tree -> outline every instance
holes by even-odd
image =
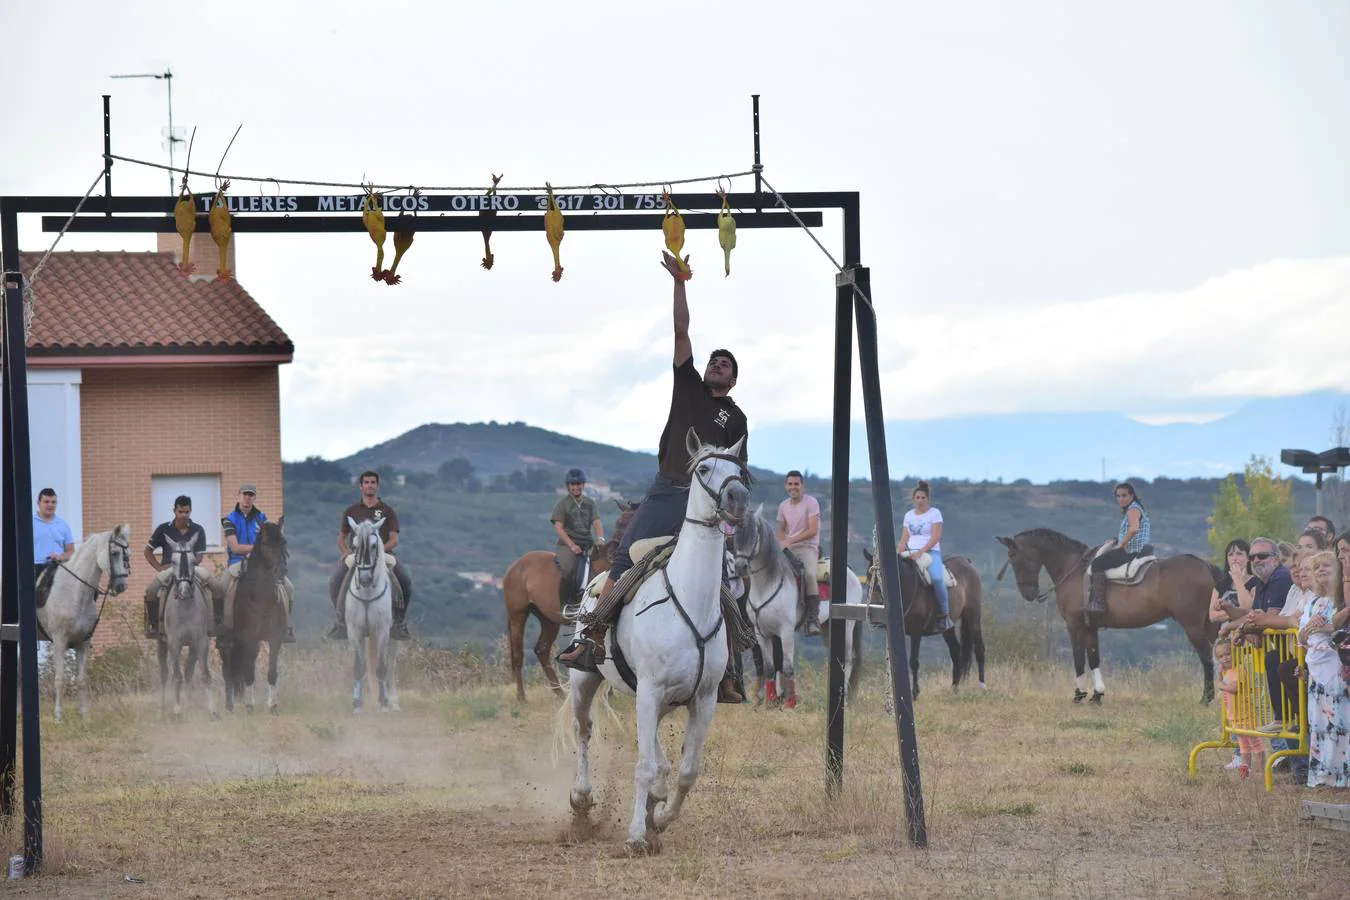
[[[1208,523],[1208,540],[1213,558],[1221,563],[1225,547],[1233,539],[1249,540],[1259,536],[1280,540],[1292,540],[1295,535],[1294,508],[1291,482],[1275,475],[1269,459],[1254,455],[1244,469],[1242,480],[1248,495],[1243,497],[1235,475],[1230,474],[1220,485]]]
[[[474,467],[470,461],[462,457],[456,457],[442,463],[438,470],[438,477],[444,482],[456,487],[463,487],[474,473]]]
[[[285,477],[296,481],[345,483],[349,482],[350,474],[345,467],[336,462],[326,460],[319,456],[310,456],[299,462],[285,463],[283,467]]]

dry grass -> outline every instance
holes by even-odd
[[[1104,708],[1071,705],[1068,676],[1029,665],[992,670],[990,691],[950,694],[938,673],[925,683],[917,719],[930,850],[910,849],[899,788],[895,726],[883,713],[882,682],[869,678],[848,715],[845,794],[834,803],[823,798],[824,714],[818,673],[798,677],[803,703],[796,713],[720,707],[705,757],[704,778],[657,856],[629,861],[619,852],[632,802],[631,701],[619,698],[620,727],[599,713],[600,735],[593,758],[598,807],[584,833],[570,827],[571,758],[550,763],[555,700],[537,683],[526,706],[517,706],[503,672],[469,655],[414,650],[403,657],[403,713],[351,716],[346,653],[326,648],[289,654],[283,662],[282,713],[207,720],[199,704],[181,723],[160,720],[157,693],[133,690],[144,674],[133,672],[120,688],[106,681],[89,722],[44,723],[47,859],[42,876],[6,887],[15,896],[186,897],[295,896],[525,896],[561,888],[592,895],[644,887],[665,896],[858,897],[989,895],[1003,897],[1340,896],[1350,868],[1346,836],[1297,824],[1300,790],[1282,783],[1273,795],[1227,777],[1218,750],[1202,755],[1199,777],[1186,778],[1186,752],[1215,730],[1217,711],[1200,707],[1194,661],[1114,675]],[[678,751],[682,714],[662,728],[667,748]],[[20,838],[13,828],[3,836],[11,852]]]

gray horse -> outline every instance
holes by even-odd
[[[209,629],[211,618],[207,597],[195,574],[195,555],[190,541],[178,542],[170,540],[174,578],[165,601],[162,619],[162,636],[157,646],[161,681],[161,712],[166,711],[169,680],[169,659],[171,655],[174,692],[173,716],[181,716],[183,685],[186,680],[190,689],[195,667],[200,663],[208,710],[213,719],[219,718],[211,679],[209,661]],[[188,650],[186,664],[184,668],[181,651],[185,646]]]
[[[38,624],[51,642],[51,656],[55,673],[55,699],[53,714],[56,723],[62,720],[62,702],[65,677],[65,658],[67,649],[75,648],[80,710],[82,717],[89,718],[89,700],[86,671],[89,643],[100,615],[99,596],[125,592],[129,568],[129,524],[121,524],[112,530],[88,537],[71,558],[43,577],[51,581],[46,601],[37,610]],[[101,589],[99,585],[104,575],[109,579],[107,589]]]
[[[364,705],[364,684],[368,656],[374,660],[380,711],[398,711],[396,642],[390,640],[393,611],[393,591],[397,589],[397,580],[390,576],[392,563],[386,556],[376,520],[358,522],[348,516],[353,569],[344,582],[346,589],[343,599],[350,647],[354,657],[353,684],[353,713],[360,713]]]

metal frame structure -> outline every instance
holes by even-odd
[[[0,196],[0,260],[4,267],[3,366],[3,603],[0,622],[0,814],[12,814],[16,775],[18,674],[22,668],[25,856],[27,871],[35,871],[42,859],[42,819],[36,616],[32,560],[31,481],[23,288],[24,277],[19,268],[18,215],[41,214],[43,232],[174,232],[173,196],[113,196],[110,98],[104,94],[104,197],[90,199],[81,215],[74,215],[83,198],[68,196]],[[747,211],[737,215],[737,229],[821,227],[823,210],[839,210],[843,214],[844,264],[835,284],[835,348],[831,532],[839,561],[847,558],[852,351],[855,321],[879,547],[896,546],[883,420],[875,313],[870,298],[870,271],[861,265],[859,194],[855,192],[764,193],[761,181],[759,103],[753,96],[755,191],[728,195],[730,206]],[[285,196],[235,209],[235,233],[323,233],[362,231],[358,206],[347,207],[344,195]],[[886,616],[909,840],[917,848],[927,844],[902,614]],[[659,230],[663,213],[650,194],[573,193],[564,206],[569,231]],[[826,790],[832,798],[842,790],[844,763],[844,682],[845,628],[834,628],[830,636],[826,744]],[[421,196],[416,218],[397,215],[387,220],[388,232],[409,224],[418,232],[479,232],[485,224],[478,214],[483,195],[441,194]],[[501,212],[489,223],[492,231],[543,231],[544,194],[510,194],[497,197]],[[831,575],[832,619],[854,618],[844,607],[846,565],[837,565]],[[719,209],[722,198],[712,193],[678,193],[672,199],[681,210]],[[884,597],[901,598],[895,553],[880,553]],[[687,229],[716,228],[714,213],[684,212]],[[252,215],[265,205],[284,215]],[[198,231],[210,231],[206,216],[198,215]],[[773,210],[781,202],[799,213]],[[319,215],[330,210],[350,212],[343,216]]]

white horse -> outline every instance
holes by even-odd
[[[65,655],[68,648],[75,648],[80,710],[82,717],[88,719],[89,705],[86,666],[89,643],[100,615],[99,596],[108,594],[117,595],[125,591],[129,569],[129,524],[122,524],[110,531],[96,534],[86,539],[69,561],[62,563],[49,575],[51,586],[47,601],[37,611],[37,622],[50,638],[55,682],[54,720],[59,723],[62,719],[62,703],[65,677]],[[103,591],[98,585],[106,574],[109,586]]]
[[[576,816],[584,820],[592,806],[588,748],[592,732],[591,705],[599,687],[607,681],[613,688],[636,696],[637,756],[634,807],[626,844],[629,853],[646,853],[649,839],[673,822],[698,777],[703,746],[715,711],[717,690],[729,657],[720,599],[724,557],[723,521],[735,525],[745,517],[748,504],[747,474],[739,457],[742,441],[727,449],[700,444],[691,428],[686,436],[692,476],[685,518],[666,568],[647,578],[608,634],[605,660],[597,674],[573,670],[568,680],[578,754],[578,768],[569,800]],[[682,760],[673,798],[667,796],[671,765],[659,740],[658,726],[665,716],[681,704],[689,709]],[[635,692],[623,679],[614,663],[616,644],[636,678]]]
[[[196,577],[195,554],[191,541],[170,541],[172,564],[175,568],[174,578],[164,602],[162,620],[162,637],[158,643],[158,656],[161,680],[161,712],[166,711],[169,679],[169,658],[172,657],[172,673],[175,690],[173,716],[181,715],[183,686],[186,680],[190,689],[196,665],[200,664],[209,713],[212,719],[219,718],[214,692],[212,688],[209,661],[209,630],[211,614],[206,595]],[[188,648],[186,665],[182,663],[181,653],[183,646]]]
[[[380,534],[380,523],[370,519],[359,523],[348,516],[353,554],[353,571],[346,580],[348,586],[344,599],[349,645],[354,654],[353,711],[359,714],[363,707],[363,693],[367,662],[367,642],[376,663],[380,711],[398,710],[396,642],[389,640],[393,617],[393,592],[395,584]]]
[[[764,663],[764,671],[757,694],[762,690],[766,702],[773,703],[780,699],[786,709],[795,709],[797,700],[795,681],[795,634],[799,619],[798,601],[799,579],[778,544],[774,525],[761,518],[762,506],[757,509],[751,522],[737,529],[733,541],[733,552],[739,574],[749,582],[749,592],[746,598],[746,612],[754,627]],[[861,635],[854,620],[846,620],[843,624],[846,630],[845,682],[847,692],[856,688],[855,668],[859,660],[854,638]],[[865,601],[861,583],[852,569],[846,569],[846,604],[859,605]],[[821,600],[819,619],[823,626],[829,623],[829,602]],[[781,671],[775,671],[774,638],[781,643]],[[809,572],[804,577],[815,578],[817,573]]]

